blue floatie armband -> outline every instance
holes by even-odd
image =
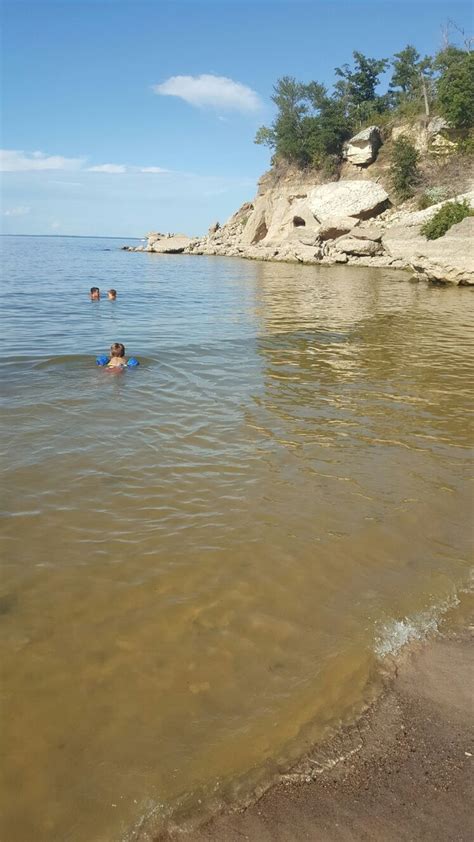
[[[96,365],[101,366],[105,366],[109,363],[109,359],[110,358],[105,355],[101,355],[96,358]]]
[[[135,367],[139,365],[139,361],[135,358],[130,358],[127,363],[127,367]]]

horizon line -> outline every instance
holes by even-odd
[[[40,234],[12,233],[0,232],[0,236],[31,237],[44,237],[57,238],[61,237],[76,238],[89,238],[112,239],[124,239],[145,240],[147,237],[117,235],[90,235],[56,234]]]

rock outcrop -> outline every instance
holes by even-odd
[[[375,126],[370,126],[357,134],[346,143],[343,150],[343,157],[351,163],[358,166],[367,166],[375,161],[379,149],[382,143],[379,127]]]
[[[428,152],[440,155],[455,150],[457,146],[456,139],[456,132],[452,129],[444,118],[436,116],[428,120],[424,119],[399,125],[394,127],[391,134],[392,140],[396,140],[402,136],[407,138],[415,147],[419,153],[424,154]]]
[[[380,184],[366,180],[345,180],[318,186],[311,191],[308,200],[309,209],[315,218],[322,223],[334,217],[354,217],[361,220],[373,218],[381,213],[390,206],[389,196]]]
[[[401,260],[412,268],[416,278],[437,282],[467,285],[474,284],[474,217],[468,217],[459,223],[452,226],[443,237],[435,240],[428,240],[420,233],[420,225],[405,226],[395,225],[387,229],[382,238],[383,249],[395,259]]]
[[[318,183],[319,174],[286,170],[269,172],[260,180],[257,195],[253,202],[246,202],[223,226],[216,223],[211,226],[207,235],[199,239],[177,235],[151,234],[145,249],[141,246],[134,250],[161,253],[180,253],[235,256],[261,260],[286,261],[326,265],[341,264],[409,269],[416,279],[455,284],[474,284],[474,261],[472,238],[474,218],[467,218],[438,240],[428,241],[421,233],[422,225],[446,202],[441,202],[423,211],[411,211],[391,207],[389,196],[381,184],[368,178],[367,171],[360,167],[357,176],[325,184]],[[474,191],[457,197],[468,200],[474,208]]]
[[[148,244],[145,250],[157,253],[172,254],[180,254],[193,243],[193,239],[183,234],[166,234],[154,233],[148,236]]]
[[[147,243],[146,247],[141,246],[135,247],[130,247],[124,246],[122,250],[132,251],[149,252],[165,254],[181,254],[194,243],[196,239],[183,234],[162,233],[155,232],[147,234]]]

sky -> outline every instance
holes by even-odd
[[[374,58],[389,57],[411,42],[421,54],[431,54],[441,47],[444,29],[449,19],[469,33],[472,28],[472,4],[460,0],[217,0],[2,0],[2,125],[0,165],[2,184],[1,220],[3,233],[143,237],[150,231],[202,234],[217,220],[222,223],[244,202],[254,197],[258,179],[270,165],[271,150],[253,143],[258,127],[271,124],[275,112],[271,99],[273,85],[281,76],[290,75],[301,81],[316,80],[332,87],[335,67],[350,61],[354,49]]]

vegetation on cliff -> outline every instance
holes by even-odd
[[[257,132],[255,143],[268,145],[274,152],[274,160],[282,160],[302,168],[310,166],[324,169],[330,174],[337,166],[341,158],[344,142],[363,126],[372,123],[383,125],[390,121],[423,113],[428,117],[435,114],[444,118],[452,128],[465,132],[474,126],[474,56],[467,42],[465,50],[449,44],[434,56],[421,56],[413,45],[409,45],[391,58],[370,58],[357,51],[353,52],[353,65],[346,64],[335,69],[337,79],[332,92],[316,80],[304,83],[288,76],[281,77],[274,87],[273,101],[278,109],[271,127],[262,126]],[[390,67],[392,71],[387,90],[380,94],[381,77]]]
[[[409,139],[402,135],[394,141],[392,152],[392,161],[390,171],[391,180],[393,188],[399,199],[403,201],[409,198],[413,195],[414,189],[420,177],[418,166],[419,157],[419,153]]]
[[[421,229],[421,233],[428,239],[433,240],[440,238],[454,225],[460,222],[467,217],[474,216],[474,211],[472,210],[468,201],[465,200],[461,202],[457,201],[448,203],[442,206],[431,219],[427,221]]]

